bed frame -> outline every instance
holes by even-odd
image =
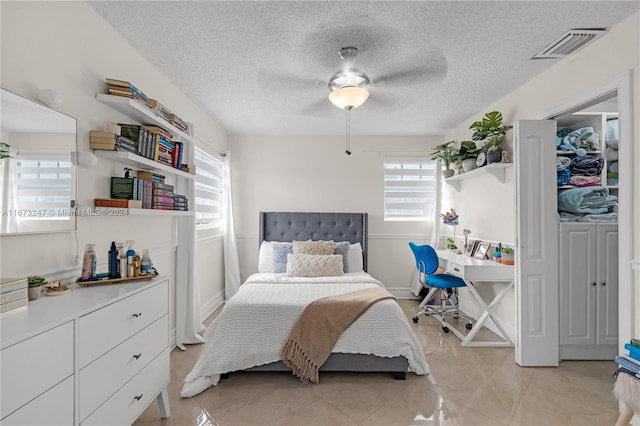
[[[364,271],[367,271],[368,233],[368,213],[272,212],[260,212],[259,245],[263,241],[271,241],[290,242],[294,241],[315,240],[349,241],[353,244],[360,243],[362,247]],[[324,371],[373,372],[390,372],[395,379],[404,380],[408,369],[408,360],[404,357],[385,358],[372,355],[333,353],[319,370]],[[251,368],[249,371],[291,371],[283,362],[277,362]]]

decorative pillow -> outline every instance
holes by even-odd
[[[293,241],[293,253],[296,254],[321,255],[332,255],[334,252],[334,245],[333,241]]]
[[[343,263],[343,272],[345,273],[349,272],[349,256],[348,258],[350,243],[349,241],[343,241],[339,242],[334,242],[334,254],[342,255]]]
[[[258,272],[262,272],[267,273],[272,271],[273,263],[273,242],[263,241],[260,246],[258,264]]]
[[[298,254],[289,254],[286,268],[287,276],[306,277],[338,276],[343,274],[343,263],[340,255],[320,255]]]
[[[283,243],[275,242],[273,244],[273,256],[272,273],[285,273],[287,266],[287,255],[292,253],[293,246],[292,243],[282,242]]]
[[[349,257],[349,272],[363,272],[363,260],[362,247],[360,243],[350,245],[349,250],[348,259]]]

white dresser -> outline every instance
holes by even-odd
[[[3,426],[18,425],[130,425],[155,398],[159,402],[161,418],[169,417],[168,397],[166,389],[170,379],[168,305],[168,278],[158,277],[150,281],[145,280],[116,284],[95,285],[86,287],[70,286],[72,292],[54,297],[43,296],[29,303],[28,309],[2,316],[0,320],[1,341],[0,354],[1,383],[0,396],[0,422]]]

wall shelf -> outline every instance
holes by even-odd
[[[193,180],[195,175],[176,169],[138,155],[133,153],[120,151],[100,150],[95,149],[94,152],[96,156],[131,166],[137,169],[145,170],[167,174],[172,174],[187,179]]]
[[[158,125],[179,138],[184,141],[194,142],[191,136],[177,128],[167,121],[154,113],[153,110],[137,101],[127,97],[104,94],[96,94],[96,99],[136,121],[142,124],[148,125],[153,124]]]
[[[500,162],[498,163],[494,163],[460,174],[444,179],[445,182],[450,185],[458,191],[460,190],[460,185],[462,180],[485,174],[489,174],[494,176],[502,183],[504,183],[505,177],[505,169],[513,166],[513,163],[504,163]]]

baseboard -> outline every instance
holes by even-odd
[[[201,321],[205,321],[215,310],[223,304],[224,300],[224,290],[205,303],[205,305],[200,308],[200,315]]]
[[[394,288],[386,287],[386,289],[398,299],[404,299],[417,300],[420,299],[416,297],[409,288]]]

